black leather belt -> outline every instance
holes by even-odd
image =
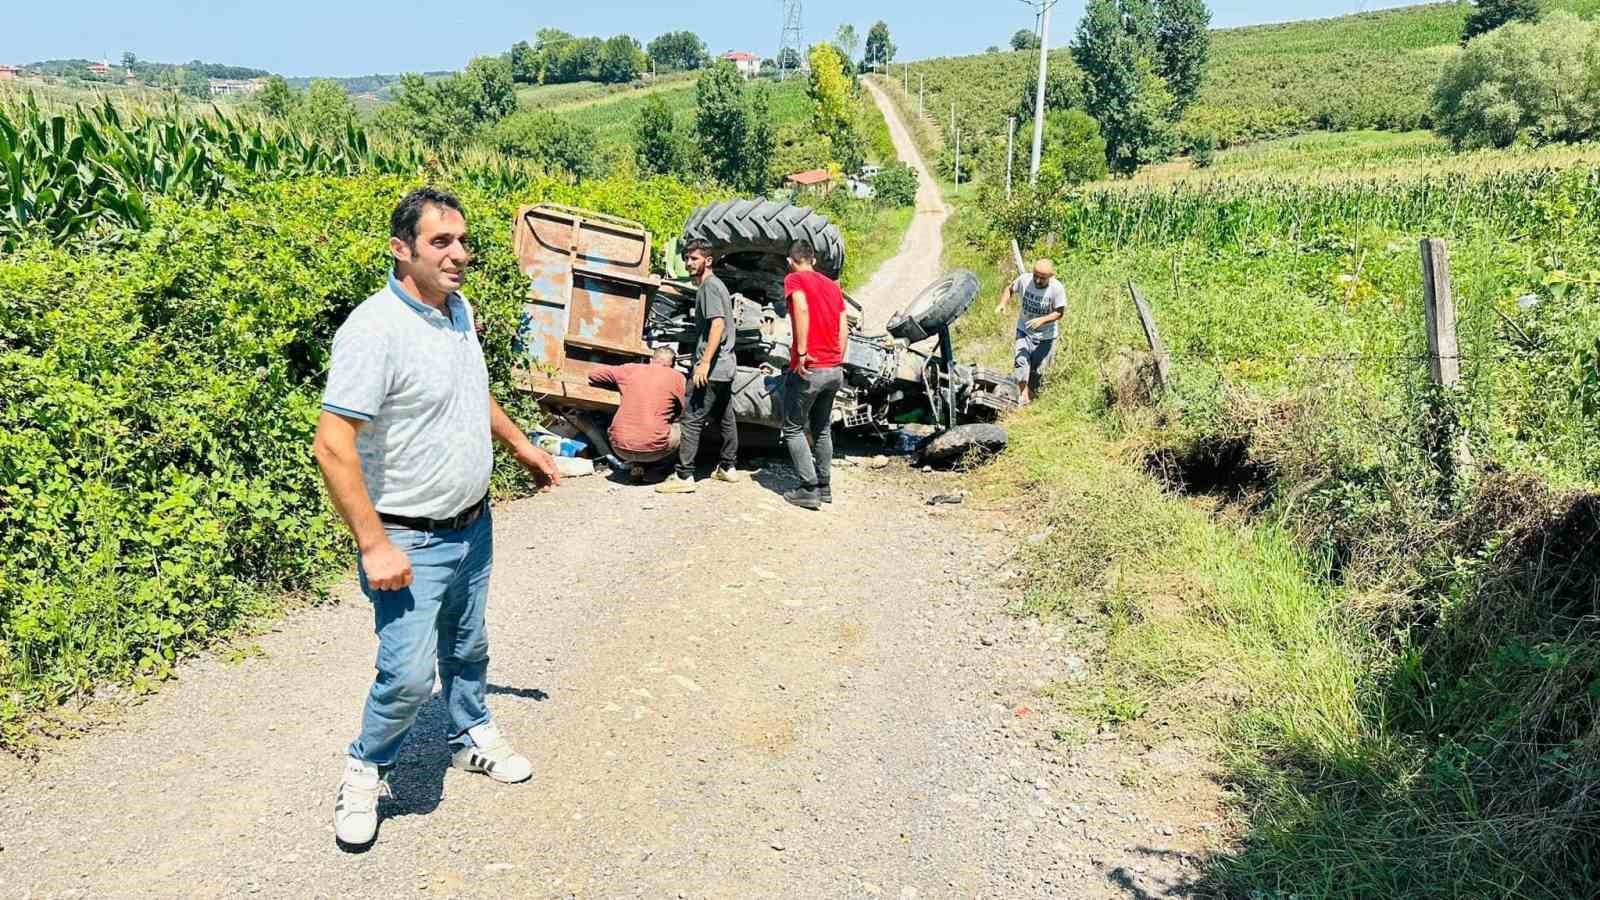
[[[480,500],[454,516],[443,519],[433,519],[404,516],[381,512],[378,513],[380,520],[388,524],[398,525],[409,529],[428,532],[458,530],[469,526],[487,509],[489,499],[487,494]]]

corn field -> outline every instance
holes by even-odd
[[[418,171],[430,162],[416,147],[375,147],[362,129],[350,125],[343,134],[310,136],[249,121],[214,109],[207,115],[186,114],[175,105],[163,109],[124,112],[107,99],[89,107],[75,106],[69,111],[49,111],[31,96],[19,102],[0,103],[0,252],[11,251],[34,234],[53,242],[124,229],[141,229],[149,225],[148,197],[165,194],[206,204],[247,182],[267,178]]]
[[[1585,167],[1576,169],[1543,168],[1478,175],[1459,173],[1361,180],[1317,184],[1293,179],[1251,179],[1135,189],[1091,189],[1048,198],[1022,197],[999,215],[1001,227],[1027,245],[1051,237],[1071,247],[1086,246],[1116,248],[1181,243],[1230,248],[1255,240],[1299,241],[1322,233],[1348,234],[1369,226],[1413,232],[1453,232],[1466,225],[1499,229],[1509,238],[1573,211],[1587,218],[1600,213],[1600,168]]]

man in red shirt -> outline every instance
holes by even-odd
[[[633,464],[631,474],[636,480],[643,477],[643,464],[658,462],[675,454],[681,444],[682,430],[677,421],[685,406],[685,378],[674,368],[675,354],[670,346],[655,349],[650,365],[637,363],[616,366],[602,366],[591,371],[588,378],[591,385],[616,388],[621,394],[620,406],[607,433],[613,450],[618,457]]]
[[[789,273],[783,283],[792,327],[791,364],[783,383],[781,433],[801,485],[783,495],[787,502],[813,511],[832,501],[830,471],[833,448],[831,432],[833,403],[843,384],[843,358],[849,330],[842,293],[837,283],[815,270],[816,252],[808,241],[796,241],[788,254]]]

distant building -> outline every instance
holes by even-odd
[[[265,84],[265,79],[253,79],[245,80],[208,78],[211,96],[250,96],[261,90]]]
[[[731,51],[722,55],[722,59],[733,62],[740,74],[746,78],[754,78],[760,71],[760,58],[755,54],[744,51]]]
[[[833,175],[825,169],[814,169],[791,174],[786,179],[786,183],[797,192],[807,192],[825,195],[831,191],[834,185]]]
[[[19,76],[19,71],[18,67],[12,65],[0,64],[0,81],[16,80]]]
[[[100,63],[91,63],[87,66],[87,70],[92,74],[98,76],[109,76],[112,70],[110,65],[101,61]]]

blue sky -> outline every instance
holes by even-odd
[[[0,62],[22,63],[48,58],[105,57],[114,63],[126,49],[150,60],[180,62],[196,58],[263,68],[291,76],[459,69],[471,56],[500,51],[541,27],[555,27],[579,34],[629,33],[645,42],[660,32],[685,28],[699,33],[714,52],[741,48],[772,56],[780,34],[780,0],[735,2],[700,0],[591,0],[575,3],[516,3],[503,0],[455,0],[417,4],[355,0],[81,0],[63,5],[6,0],[0,39]],[[900,60],[983,51],[990,43],[1003,45],[1013,31],[1033,26],[1033,13],[1018,0],[805,0],[805,28],[808,41],[824,40],[840,23],[851,22],[862,36],[876,19],[887,21]],[[1212,0],[1213,21],[1216,27],[1336,15],[1403,3],[1369,0],[1302,0],[1292,3],[1263,0]],[[1052,47],[1067,44],[1082,9],[1082,0],[1061,0],[1052,16]]]

